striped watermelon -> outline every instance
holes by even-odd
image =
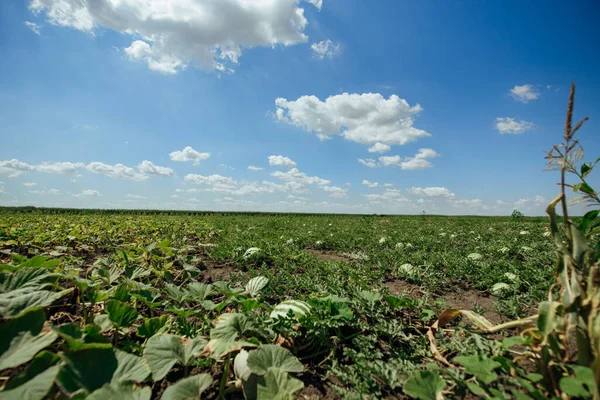
[[[305,302],[297,300],[286,300],[276,306],[270,314],[270,318],[273,319],[287,316],[290,309],[297,320],[300,317],[310,314],[311,309],[310,305]]]
[[[246,291],[251,295],[249,296],[255,297],[259,294],[262,289],[267,285],[269,281],[266,277],[262,276],[258,276],[258,277],[253,278],[247,283],[245,287]]]

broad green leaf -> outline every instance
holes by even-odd
[[[205,338],[199,337],[190,340],[184,339],[185,344],[184,353],[185,353],[184,358],[184,364],[187,365],[192,357],[196,357],[200,355],[203,351],[208,342]]]
[[[253,278],[246,284],[245,288],[248,293],[253,297],[257,297],[260,293],[263,288],[267,285],[269,281],[266,277],[262,276],[258,276],[258,277]]]
[[[474,394],[483,398],[487,397],[487,395],[486,391],[477,384],[470,382],[466,382],[466,384],[470,391]]]
[[[207,374],[199,374],[181,380],[173,385],[168,387],[161,398],[163,400],[194,400],[202,398],[202,393],[212,385],[213,381],[212,377]]]
[[[303,372],[303,365],[290,351],[278,345],[262,345],[257,349],[250,352],[247,361],[248,366],[252,372],[258,375],[263,375],[267,373],[269,369],[273,368],[278,369],[284,372],[293,372],[298,373]]]
[[[100,388],[104,385],[111,382],[113,376],[118,366],[118,362],[114,352],[111,348],[87,348],[82,350],[70,352],[62,355],[64,363],[58,375],[58,380],[62,389],[69,393],[74,393],[81,389],[90,392]]]
[[[21,290],[23,294],[45,288],[48,284],[48,279],[56,275],[51,274],[47,270],[40,268],[26,268],[24,269],[20,269],[12,273],[0,272],[0,294],[4,294],[12,291]]]
[[[19,268],[28,268],[33,267],[48,268],[53,268],[60,264],[60,260],[49,260],[49,257],[43,256],[35,256],[30,259],[19,265]]]
[[[4,389],[6,390],[13,389],[29,381],[55,364],[61,358],[57,355],[49,351],[42,351],[36,355],[26,370],[11,378],[6,384]]]
[[[128,304],[115,300],[111,300],[106,303],[106,307],[109,318],[117,327],[127,327],[131,325],[131,323],[137,319],[139,315],[137,311],[133,307]]]
[[[82,330],[79,325],[71,324],[66,324],[53,327],[53,330],[59,334],[67,343],[71,351],[80,350],[84,348],[99,347],[110,348],[111,346],[107,338],[101,335],[101,328],[96,325],[86,325]]]
[[[458,356],[453,359],[465,368],[465,372],[476,377],[484,383],[488,384],[496,380],[498,376],[493,370],[501,366],[501,364],[489,358],[483,358],[476,355],[469,356]]]
[[[439,400],[443,399],[442,392],[444,388],[445,384],[444,380],[440,377],[438,373],[433,371],[415,371],[404,385],[403,390],[406,395],[422,400]]]
[[[0,326],[0,354],[3,354],[8,349],[13,338],[19,335],[19,333],[28,331],[34,336],[39,334],[45,322],[45,312],[41,309],[35,309],[27,312],[18,317],[4,321]]]
[[[215,323],[215,327],[210,332],[210,339],[219,339],[227,341],[232,341],[236,339],[238,335],[241,335],[245,332],[254,328],[254,324],[243,314],[239,313],[226,313],[219,316]]]
[[[187,285],[186,289],[188,293],[189,298],[194,301],[201,301],[206,299],[215,293],[213,291],[212,285],[198,282],[192,282]]]
[[[59,366],[54,366],[47,369],[22,385],[10,390],[7,390],[0,392],[0,397],[4,400],[43,400],[52,386],[59,370]]]
[[[257,347],[257,345],[253,343],[246,341],[235,341],[220,339],[211,339],[208,343],[205,348],[205,352],[209,353],[211,358],[216,359],[220,359],[229,353],[237,351],[246,348]]]
[[[21,333],[12,339],[10,346],[0,357],[0,371],[9,368],[13,368],[31,360],[37,353],[55,341],[58,336],[55,332],[51,332],[34,336],[29,331],[21,332]]]
[[[383,296],[379,293],[371,291],[359,291],[358,294],[362,299],[369,303],[374,304],[382,300]]]
[[[145,319],[143,323],[137,329],[137,336],[144,338],[150,338],[156,334],[165,332],[168,327],[168,324],[170,320],[169,316],[165,314],[160,317]]]
[[[113,375],[112,382],[126,381],[141,382],[145,381],[151,373],[150,368],[144,358],[116,349],[115,353],[118,365],[116,370]]]
[[[185,364],[185,349],[179,336],[168,334],[158,334],[149,339],[144,350],[143,355],[152,372],[152,377],[154,381],[160,380],[166,376],[169,371],[176,363]]]
[[[43,290],[29,292],[18,290],[2,294],[0,294],[0,315],[6,318],[17,316],[32,309],[49,306],[55,301],[65,295],[72,292],[73,289],[69,289],[58,292],[54,292]]]
[[[591,393],[587,389],[581,381],[574,377],[563,377],[559,383],[560,389],[570,398],[579,397],[583,398],[587,398],[591,397]]]
[[[114,382],[101,387],[103,388],[98,389],[85,398],[88,400],[151,400],[152,391],[150,387],[142,387],[144,388],[134,387],[133,385],[120,382]]]
[[[285,400],[291,400],[296,399],[295,393],[303,389],[304,387],[304,383],[297,379],[289,376],[289,374],[278,369],[271,369],[263,376],[259,377],[257,383],[257,398],[260,399]]]

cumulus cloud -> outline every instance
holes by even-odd
[[[82,190],[81,192],[74,194],[71,195],[74,197],[94,197],[101,196],[101,194],[100,192],[96,190],[86,189],[87,190]]]
[[[537,88],[530,84],[526,84],[521,86],[515,85],[510,91],[511,96],[516,100],[521,102],[526,103],[530,101],[535,100],[540,97],[540,93]]]
[[[94,173],[108,176],[112,178],[117,178],[128,179],[138,181],[142,181],[148,179],[148,176],[137,172],[132,168],[119,163],[114,165],[110,165],[100,162],[92,162],[85,166],[86,170]]]
[[[41,27],[37,24],[33,22],[29,21],[25,21],[24,23],[31,31],[37,35],[40,35],[40,31]]]
[[[407,101],[395,95],[391,96],[387,99],[378,93],[350,94],[344,93],[339,95],[330,96],[324,102],[315,96],[303,96],[294,101],[290,101],[284,98],[275,99],[276,109],[275,116],[277,120],[291,124],[307,131],[329,136],[340,135],[351,141],[372,146],[378,143],[385,145],[403,145],[431,135],[414,127],[414,116],[422,110],[421,105],[410,106]]]
[[[524,198],[520,199],[514,203],[515,208],[516,207],[520,207],[539,206],[546,205],[548,202],[545,198],[539,195],[538,195],[533,198]]]
[[[175,151],[170,153],[170,157],[172,161],[183,162],[193,162],[193,165],[197,166],[201,162],[211,157],[211,153],[207,152],[201,153],[195,150],[191,146],[187,146],[181,151]]]
[[[197,174],[189,174],[184,177],[184,181],[190,183],[207,185],[219,188],[226,188],[231,189],[237,187],[237,182],[230,177],[226,177],[218,174],[208,175],[210,176],[205,176]]]
[[[145,160],[139,164],[138,169],[141,173],[149,175],[155,175],[168,177],[175,176],[173,169],[167,167],[163,167],[155,165],[151,162],[147,160]]]
[[[535,125],[533,123],[525,121],[518,121],[514,118],[504,118],[500,117],[496,118],[496,122],[495,127],[500,134],[520,134],[525,132],[534,128]]]
[[[371,188],[378,187],[379,185],[379,183],[377,182],[371,182],[367,180],[363,180],[362,183],[364,185],[366,185]]]
[[[245,195],[254,195],[264,193],[273,193],[277,191],[286,191],[290,188],[286,185],[281,185],[271,182],[266,181],[260,182],[255,182],[237,181],[230,177],[227,177],[216,174],[206,176],[195,174],[189,174],[184,177],[184,181],[188,183],[209,186],[205,189],[189,189],[185,192],[192,193],[197,193],[203,190],[212,192],[228,194],[240,196]]]
[[[383,156],[379,157],[379,163],[372,166],[380,166],[384,167],[395,166],[407,171],[428,168],[433,166],[428,159],[438,157],[439,155],[434,149],[421,149],[412,157],[405,157],[403,158],[397,155],[395,156]]]
[[[0,173],[1,173],[10,177],[15,177],[24,172],[39,172],[59,174],[75,173],[77,169],[85,166],[81,163],[63,162],[45,162],[40,164],[34,165],[23,162],[16,159],[10,159],[12,160],[0,161]]]
[[[313,52],[313,57],[320,59],[328,58],[332,58],[340,53],[340,43],[335,43],[329,39],[321,41],[311,44],[311,48]]]
[[[257,171],[263,170],[264,168],[251,165],[247,167],[248,170]]]
[[[275,156],[276,155],[272,155],[268,157],[269,165],[273,166],[277,166],[289,168],[292,168],[296,166],[296,162],[287,157],[285,157],[281,155]]]
[[[463,208],[469,212],[475,209],[481,209],[486,210],[490,208],[480,199],[461,199],[459,200],[452,200],[451,204],[457,208]]]
[[[342,198],[347,196],[348,191],[347,187],[346,189],[340,187],[334,186],[324,186],[321,188],[325,191],[330,193],[330,197],[338,198]]]
[[[437,197],[454,198],[455,194],[451,192],[451,191],[444,187],[428,187],[424,188],[418,187],[414,187],[408,190],[409,193],[417,196],[426,197]]]
[[[38,186],[37,185],[37,183],[31,182],[25,182],[24,181],[23,186],[30,187]]]
[[[387,152],[391,150],[391,147],[387,145],[378,142],[376,143],[368,149],[369,152],[374,153],[383,153]]]
[[[32,0],[29,7],[36,14],[44,14],[51,24],[72,28],[93,34],[98,29],[107,28],[134,38],[133,42],[123,50],[130,59],[145,62],[151,70],[172,75],[192,65],[205,69],[230,72],[237,63],[243,48],[285,46],[306,42],[308,38],[303,32],[308,23],[300,0],[261,1],[257,0],[205,0],[201,1],[181,0],[162,1],[114,0],[83,1],[79,0]],[[306,2],[320,9],[323,0],[307,0]]]
[[[376,161],[377,160],[368,158],[369,159],[358,159],[359,163],[370,168],[374,168],[378,166]]]
[[[377,194],[370,194],[364,195],[370,202],[377,203],[410,203],[410,200],[402,196],[400,190],[394,189],[386,189],[383,193]]]
[[[278,171],[271,174],[273,176],[279,179],[285,183],[290,190],[301,193],[306,191],[305,185],[314,185],[323,186],[328,185],[331,183],[329,180],[323,179],[317,176],[310,176],[305,173],[300,171],[296,168],[293,168],[286,172]]]

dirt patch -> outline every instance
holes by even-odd
[[[444,299],[449,306],[453,308],[471,310],[473,309],[473,303],[476,303],[486,312],[482,315],[493,324],[498,324],[502,322],[502,317],[495,311],[494,302],[494,298],[479,292],[473,291],[464,291],[459,293],[446,293],[439,297]]]
[[[354,260],[338,255],[331,251],[312,249],[307,249],[306,251],[320,259],[328,261],[339,262],[350,262]]]
[[[316,373],[306,372],[297,377],[304,382],[305,386],[303,390],[297,394],[297,398],[305,400],[327,400],[340,399],[340,397],[331,387],[329,381],[322,381]]]
[[[473,309],[473,303],[477,303],[485,312],[483,316],[490,321],[494,325],[503,322],[502,316],[495,311],[494,302],[496,298],[476,291],[462,291],[460,292],[453,292],[437,294],[432,294],[433,299],[443,299],[449,308],[453,308],[471,310]],[[400,279],[395,279],[383,283],[383,286],[387,287],[392,294],[398,294],[407,295],[418,298],[423,296],[421,289],[418,285],[410,283]]]
[[[235,262],[230,260],[215,261],[209,260],[205,260],[204,265],[206,269],[202,273],[204,280],[210,283],[218,281],[229,281],[231,274],[240,272],[240,268],[236,268]]]
[[[407,295],[413,297],[421,297],[421,289],[418,285],[407,282],[403,280],[397,279],[388,281],[384,282],[383,285],[389,289],[392,294],[398,294]]]

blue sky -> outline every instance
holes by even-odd
[[[288,211],[373,213],[508,214],[516,207],[529,215],[540,215],[556,191],[556,174],[545,172],[544,151],[560,140],[570,81],[577,82],[576,117],[591,117],[579,135],[590,160],[598,156],[600,141],[596,133],[600,101],[599,4],[593,1],[561,2],[484,1],[224,0],[122,1],[36,0],[7,0],[0,2],[0,204],[73,207]]]

